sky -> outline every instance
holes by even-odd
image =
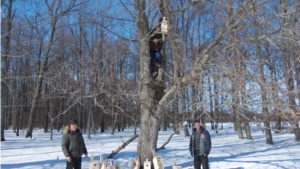
[[[209,123],[207,128],[211,135],[212,143],[212,149],[209,156],[210,168],[215,169],[300,169],[300,143],[295,141],[295,135],[289,133],[286,129],[280,134],[273,134],[274,145],[265,145],[265,135],[252,123],[252,140],[239,140],[237,134],[233,130],[233,125],[230,123],[226,123],[223,130],[219,130],[218,134],[210,130]],[[10,130],[5,130],[5,137],[7,141],[1,143],[1,169],[13,169],[17,168],[28,169],[50,169],[65,168],[65,158],[61,150],[61,144],[62,132],[55,132],[52,140],[50,140],[50,133],[43,133],[43,129],[34,129],[33,135],[33,139],[25,138],[26,131],[18,137]],[[91,154],[95,155],[95,160],[99,161],[101,154],[104,158],[104,161],[109,162],[107,158],[111,152],[117,148],[122,144],[122,139],[125,143],[133,134],[133,129],[125,129],[125,132],[115,132],[115,135],[111,135],[109,130],[104,133],[93,134],[91,139],[87,139],[87,134],[83,134],[89,154],[89,158],[83,158],[82,169],[88,169]],[[184,136],[183,130],[181,130],[179,135],[174,135],[171,140],[166,146],[166,149],[158,151],[156,155],[162,157],[163,164],[165,169],[171,169],[175,163],[185,169],[192,165],[193,161],[188,148],[189,144],[189,138]],[[136,159],[137,139],[136,139],[114,156],[113,160],[115,164],[120,164],[121,169],[130,169],[132,160]],[[158,147],[165,143],[173,130],[170,128],[166,131],[159,131]]]

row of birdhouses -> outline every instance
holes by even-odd
[[[103,157],[104,156],[100,155],[100,162],[94,161],[94,155],[91,155],[91,159],[89,165],[89,169],[100,169],[98,168],[103,169],[120,169],[120,164],[114,164],[112,159],[111,161],[110,159],[110,162],[104,162]]]

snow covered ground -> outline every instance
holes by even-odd
[[[220,130],[218,135],[215,131],[211,131],[209,126],[207,127],[212,137],[212,149],[209,156],[210,168],[215,169],[274,169],[278,168],[293,169],[300,169],[300,143],[295,141],[295,135],[284,131],[280,134],[273,134],[274,145],[265,145],[265,135],[252,124],[252,132],[253,140],[239,140],[237,135],[232,128],[232,124],[224,124],[224,130]],[[23,135],[16,137],[14,133],[10,130],[5,131],[5,137],[7,141],[1,143],[1,169],[8,169],[19,168],[26,169],[61,169],[65,168],[65,159],[61,150],[61,144],[62,132],[55,132],[52,140],[50,140],[50,133],[43,133],[43,129],[35,129],[33,133],[35,139],[25,139]],[[133,129],[129,129],[123,132],[115,132],[115,135],[110,135],[110,131],[103,133],[96,133],[89,141],[84,133],[85,142],[90,156],[91,154],[95,154],[95,160],[99,160],[99,155],[102,154],[105,161],[108,161],[107,156],[114,150],[124,142],[128,140],[133,134]],[[170,142],[165,149],[157,152],[157,156],[162,156],[165,169],[171,169],[174,163],[186,168],[192,164],[193,160],[188,149],[189,139],[184,137],[183,131],[178,135],[174,135]],[[113,158],[115,164],[120,163],[122,169],[130,169],[131,161],[136,157],[137,138]],[[159,132],[158,148],[164,143],[172,132],[172,128],[167,131]],[[82,169],[88,169],[89,158],[83,158]]]

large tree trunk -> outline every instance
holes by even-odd
[[[137,12],[137,24],[139,32],[138,33],[139,44],[140,68],[140,83],[141,91],[139,95],[141,103],[140,106],[140,111],[141,117],[139,138],[137,148],[137,157],[142,165],[146,159],[152,159],[153,157],[152,150],[156,150],[158,134],[160,117],[161,112],[162,108],[158,104],[158,100],[160,100],[161,95],[163,92],[159,81],[158,83],[150,77],[150,70],[149,65],[150,61],[148,40],[147,35],[149,32],[148,24],[148,20],[145,12],[146,6],[145,0],[137,0],[135,3],[135,8]]]

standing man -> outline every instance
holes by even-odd
[[[70,120],[69,125],[64,128],[64,134],[62,138],[62,150],[66,158],[66,169],[81,169],[81,164],[82,160],[81,158],[82,154],[84,154],[86,159],[88,156],[88,154],[81,131],[77,126],[77,120]]]
[[[192,157],[194,157],[194,168],[196,169],[200,169],[202,164],[203,169],[208,169],[209,167],[208,156],[210,152],[211,148],[211,141],[209,132],[201,125],[199,121],[195,121],[194,124],[194,126],[192,134],[190,137],[190,142],[189,149]]]

